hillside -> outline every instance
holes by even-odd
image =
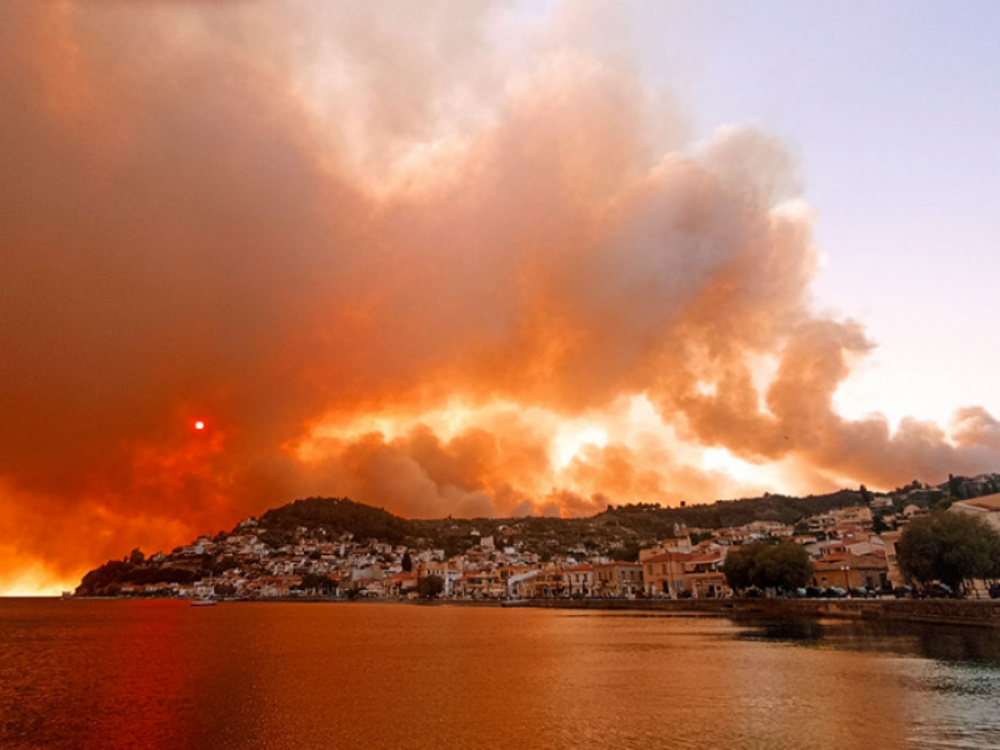
[[[648,504],[617,506],[589,518],[558,518],[544,517],[407,520],[383,510],[342,498],[306,498],[268,511],[259,518],[259,538],[272,547],[293,543],[297,529],[320,530],[332,538],[350,532],[356,540],[371,540],[416,548],[440,548],[451,554],[462,552],[482,536],[493,536],[497,544],[503,546],[519,543],[528,551],[547,556],[585,550],[589,552],[625,550],[633,555],[638,546],[674,535],[675,527],[714,528],[744,524],[754,520],[771,520],[791,525],[805,517],[864,502],[860,492],[844,490],[829,495],[800,498],[775,495],[680,508],[664,508]]]
[[[531,517],[416,520],[402,518],[385,510],[342,498],[305,498],[268,511],[259,518],[258,537],[273,548],[294,542],[298,528],[322,532],[331,539],[350,532],[356,540],[370,540],[415,548],[443,549],[448,556],[462,552],[483,536],[493,536],[498,546],[517,544],[523,549],[546,557],[584,551],[588,553],[617,552],[616,556],[634,557],[640,546],[674,535],[675,528],[711,529],[742,525],[756,520],[773,521],[791,525],[805,518],[839,508],[867,504],[873,496],[862,488],[806,497],[776,495],[720,501],[711,504],[669,508],[643,503],[608,507],[605,511],[588,518]],[[949,482],[933,488],[916,482],[895,490],[887,496],[899,507],[912,503],[926,508],[941,498],[949,491]],[[971,479],[951,478],[951,484],[957,494],[970,497],[988,492],[996,475]]]
[[[777,495],[721,501],[706,505],[671,508],[646,503],[612,506],[589,518],[532,517],[416,520],[402,518],[387,511],[344,498],[306,498],[269,510],[258,519],[246,519],[230,532],[200,539],[193,545],[147,558],[137,549],[122,560],[113,560],[86,574],[77,592],[84,595],[103,594],[121,587],[169,583],[184,584],[219,575],[240,565],[250,552],[257,556],[280,556],[308,541],[311,545],[332,546],[349,539],[352,545],[363,545],[379,556],[383,547],[442,551],[447,558],[477,547],[482,537],[493,537],[496,548],[516,548],[519,554],[536,555],[538,559],[608,557],[620,560],[636,560],[640,548],[682,532],[744,525],[753,521],[773,521],[788,525],[838,508],[868,504],[880,497],[887,510],[901,510],[905,505],[932,506],[947,497],[956,499],[988,494],[1000,488],[1000,475],[992,474],[973,478],[955,477],[935,488],[915,482],[878,497],[863,488],[801,498]]]

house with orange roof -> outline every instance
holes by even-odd
[[[530,595],[526,598],[548,598],[559,597],[564,593],[564,585],[563,570],[553,567],[540,570],[535,576],[524,581],[524,592]]]
[[[651,547],[639,550],[639,563],[645,563],[647,559],[667,553],[674,552],[686,552],[690,551],[692,547],[689,536],[684,536],[665,539]]]
[[[688,560],[683,563],[685,591],[689,591],[694,598],[718,598],[732,595],[732,591],[721,569],[726,555],[724,550],[699,554],[692,554]]]
[[[415,595],[417,588],[417,580],[414,573],[406,571],[402,571],[386,578],[382,582],[383,590],[386,596],[397,597],[405,597],[411,594]]]
[[[998,493],[956,502],[951,505],[949,511],[976,517],[1000,531],[1000,493]]]
[[[721,569],[725,556],[724,550],[708,553],[686,552],[668,552],[648,558],[643,563],[643,577],[646,593],[651,596],[678,598],[688,596],[701,598],[727,596],[731,593]]]
[[[479,570],[466,569],[460,577],[452,583],[452,595],[459,597],[476,599],[501,598],[505,592],[505,586],[501,579],[500,571],[492,568]]]
[[[889,566],[884,555],[854,555],[847,552],[841,555],[829,555],[815,562],[811,585],[817,588],[826,588],[837,587],[845,589],[860,588],[880,589],[888,583]]]

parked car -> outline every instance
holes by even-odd
[[[914,597],[914,590],[911,584],[897,587],[892,590],[892,594],[898,599],[903,598],[910,598]]]
[[[994,583],[989,588],[989,594],[990,598],[995,599],[1000,598],[1000,584]]]
[[[921,591],[921,595],[925,598],[951,598],[955,596],[955,593],[949,585],[939,582],[934,582],[924,587]]]
[[[825,590],[824,596],[828,598],[846,598],[848,592],[844,589],[839,587],[830,587]]]
[[[822,597],[824,593],[822,589],[815,587],[806,587],[806,596],[809,598],[817,598]]]

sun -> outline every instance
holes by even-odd
[[[202,420],[198,420],[194,422],[194,429],[198,431],[203,431],[206,427],[206,423]]]

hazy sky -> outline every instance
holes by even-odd
[[[666,71],[684,80],[683,91],[698,133],[709,134],[720,122],[755,123],[782,137],[801,158],[807,200],[817,210],[816,238],[826,263],[813,288],[820,303],[862,320],[879,346],[842,389],[839,406],[852,416],[879,409],[895,421],[908,414],[945,421],[958,405],[981,404],[1000,413],[1000,390],[994,385],[1000,350],[996,308],[988,289],[1000,274],[1000,113],[1000,5],[989,0],[954,2],[708,2],[679,3],[680,12],[655,29],[645,29],[643,66],[651,77]]]
[[[995,3],[773,3],[227,2],[11,2],[0,4],[0,352],[0,593],[63,587],[92,565],[131,549],[167,549],[299,496],[340,494],[410,516],[594,513],[612,502],[700,502],[769,491],[805,493],[864,483],[879,489],[1000,466],[1000,399],[990,383],[1000,352],[993,330],[1000,74]]]

